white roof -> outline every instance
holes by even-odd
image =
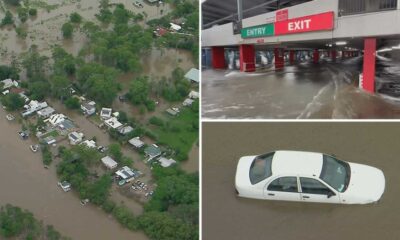
[[[323,163],[323,155],[320,153],[309,152],[295,151],[276,151],[273,158],[272,163],[272,173],[275,175],[287,175],[285,174],[291,175],[295,174],[296,175],[312,175],[319,176],[321,172]]]
[[[49,122],[53,125],[57,125],[64,121],[66,117],[65,115],[61,114],[54,114],[49,117]]]
[[[105,124],[110,127],[116,129],[121,127],[122,126],[122,122],[121,124],[117,119],[118,118],[113,117],[111,118],[110,118],[106,120],[105,119]]]
[[[176,31],[179,31],[182,27],[176,24],[172,23],[170,23],[171,30],[172,29]]]
[[[176,161],[175,160],[171,158],[169,159],[162,157],[157,160],[160,162],[160,163],[162,167],[168,167],[176,163]]]
[[[129,126],[125,126],[120,129],[119,132],[124,135],[133,131],[134,130],[133,127],[132,127],[128,125]]]
[[[84,135],[83,133],[79,133],[74,131],[75,132],[72,132],[68,134],[69,138],[71,138],[75,141],[79,141],[82,140],[82,139]]]
[[[138,148],[142,147],[144,144],[144,142],[140,140],[140,138],[139,137],[135,137],[135,138],[130,139],[128,142],[132,145]]]
[[[90,148],[95,148],[96,146],[96,142],[92,140],[86,140],[82,142],[81,145],[85,145]]]
[[[191,91],[188,96],[190,97],[188,98],[194,98],[192,99],[199,98],[199,92],[195,91]]]
[[[55,112],[55,110],[51,107],[47,107],[43,109],[42,109],[37,112],[38,115],[46,115],[44,116],[51,114]]]
[[[111,169],[115,168],[116,167],[118,163],[111,158],[112,157],[106,156],[101,159],[101,160],[105,166]]]
[[[193,105],[191,104],[195,101],[192,99],[188,98],[184,100],[183,105],[184,106],[188,106]]]
[[[4,85],[3,84],[3,89],[5,89],[9,88],[13,86],[17,87],[18,86],[18,82],[15,81],[11,79],[6,79],[1,81]]]
[[[102,108],[100,114],[101,117],[110,117],[112,113],[112,109],[110,108]]]
[[[194,81],[198,83],[199,81],[199,70],[195,68],[190,69],[185,75],[185,78],[190,79],[188,80]]]

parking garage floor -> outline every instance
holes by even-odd
[[[384,57],[377,57],[376,87],[377,94],[370,94],[358,88],[358,77],[362,67],[362,56],[343,60],[339,60],[335,63],[323,59],[317,64],[305,62],[285,66],[284,70],[277,72],[269,70],[260,70],[254,73],[243,73],[236,70],[214,70],[210,69],[202,71],[202,116],[207,119],[224,119],[228,118],[241,119],[253,118],[284,119],[309,119],[347,119],[360,118],[364,119],[373,118],[400,118],[400,85],[399,81],[400,71],[399,63]]]

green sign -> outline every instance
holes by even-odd
[[[241,29],[241,37],[244,38],[254,38],[268,36],[273,36],[274,34],[274,24],[270,23],[272,24],[268,24],[251,27]]]

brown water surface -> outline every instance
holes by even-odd
[[[311,123],[203,123],[203,169],[202,173],[203,203],[202,217],[203,239],[211,240],[226,239],[234,240],[251,239],[286,240],[297,240],[301,239],[312,240],[322,239],[326,240],[383,239],[399,239],[400,231],[399,225],[400,217],[398,206],[400,195],[399,181],[400,177],[398,173],[400,168],[399,150],[400,123]],[[359,205],[343,205],[255,200],[237,197],[234,188],[234,180],[237,162],[241,156],[260,154],[279,149],[313,151],[333,154],[344,160],[374,166],[383,170],[386,180],[386,188],[382,198],[378,204]]]

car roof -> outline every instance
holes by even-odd
[[[280,150],[282,151],[276,151],[273,158],[271,168],[273,175],[291,175],[295,176],[299,175],[308,176],[306,175],[318,177],[321,173],[323,162],[323,154],[321,153],[310,152],[298,151],[286,151]]]

